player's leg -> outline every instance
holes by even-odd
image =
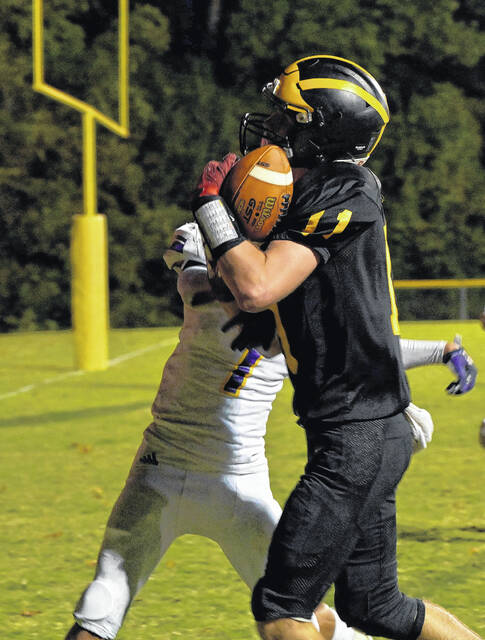
[[[376,495],[372,496],[373,487],[379,478],[388,449],[387,433],[391,425],[382,420],[343,425],[312,437],[309,441],[310,460],[302,477],[288,500],[270,546],[265,574],[256,586],[252,596],[253,611],[263,638],[287,640],[300,637],[300,628],[286,622],[290,617],[308,620],[324,594],[341,573],[359,538],[358,518],[370,497],[378,504],[397,484],[408,464],[411,451],[411,434],[405,418],[401,415],[397,420],[407,445],[403,453],[392,459],[389,465],[391,473]]]
[[[322,636],[325,640],[333,640],[344,637],[350,640],[372,640],[371,637],[355,629],[346,626],[344,622],[337,617],[342,627],[341,631],[332,619],[328,613],[323,613],[323,618],[317,615],[321,630],[317,633],[314,627],[310,623],[293,620],[281,620],[262,624],[258,622],[258,630],[260,635],[263,640],[271,640],[282,637],[290,637],[295,640],[321,640]],[[282,628],[285,635],[281,635]],[[330,607],[326,608],[330,611]]]
[[[322,636],[316,629],[311,622],[301,621],[291,618],[283,618],[264,622],[257,621],[257,629],[262,640],[283,640],[287,638],[291,638],[291,640],[321,640]]]
[[[340,613],[352,624],[360,625],[372,633],[399,640],[415,639],[419,633],[418,640],[482,640],[479,636],[449,612],[435,604],[429,602],[421,603],[416,610],[412,607],[413,599],[408,598],[398,591],[397,586],[393,589],[387,585],[383,600],[378,601],[375,593],[366,595],[365,599],[348,595],[348,583],[345,590],[348,596],[343,596],[346,610],[353,612],[348,618],[342,608],[338,606]],[[370,606],[370,610],[363,611],[363,606]],[[363,568],[361,563],[359,569]],[[371,616],[374,620],[370,621]]]
[[[110,515],[98,559],[95,577],[82,595],[74,613],[77,624],[69,632],[66,640],[87,640],[92,637],[107,639],[115,638],[133,598],[143,585],[176,535],[176,517],[185,475],[183,471],[162,465],[158,466],[142,462],[144,451],[142,445],[136,457],[125,486]]]
[[[404,640],[415,640],[421,630],[424,618],[424,606],[421,601],[407,596],[399,590],[397,575],[395,499],[392,494],[385,499],[377,510],[370,511],[360,523],[362,533],[353,552],[335,583],[335,604],[340,616],[348,623],[374,635]]]
[[[96,640],[100,637],[95,635],[80,627],[78,623],[74,623],[74,624],[69,631],[64,640]]]
[[[380,468],[367,499],[358,517],[359,539],[335,583],[335,604],[340,615],[346,622],[368,633],[400,640],[415,640],[421,630],[424,618],[424,606],[421,600],[408,597],[398,589],[396,547],[397,542],[395,493],[398,483],[408,464],[412,448],[412,437],[403,415],[387,420]]]
[[[397,575],[396,546],[397,535],[394,492],[384,499],[377,510],[364,510],[359,520],[362,534],[344,569],[335,584],[335,601],[338,611],[346,622],[375,635],[403,640],[414,640],[419,636],[423,640],[477,640],[479,637],[448,612],[434,604],[408,597],[399,590]],[[396,464],[404,445],[391,436],[388,442],[381,472],[369,500],[373,500],[386,485],[392,464]]]
[[[449,612],[437,605],[426,601],[425,604],[425,617],[419,640],[481,640],[481,637],[470,629]]]
[[[225,505],[223,523],[216,517],[211,519],[215,526],[210,535],[220,546],[228,559],[246,584],[251,590],[264,571],[268,548],[272,535],[281,515],[281,508],[273,497],[270,486],[268,472],[251,474],[219,476],[218,481],[219,504]],[[310,623],[314,636],[302,635],[301,638],[307,640],[322,640],[322,635],[316,631],[314,624]],[[307,626],[302,622],[291,621],[301,627]]]
[[[268,473],[263,472],[253,474],[221,476],[219,480],[228,508],[225,512],[227,521],[224,526],[218,526],[212,535],[221,547],[228,559],[246,584],[252,590],[258,579],[263,575],[267,557],[267,552],[274,530],[281,515],[281,508],[272,495]],[[313,624],[320,628],[320,640],[358,640],[359,633],[350,628],[341,620],[336,612],[322,602],[316,609]]]
[[[225,526],[218,527],[214,534],[214,538],[221,548],[232,565],[251,590],[264,572],[268,548],[275,528],[283,511],[272,495],[268,474],[263,472],[241,475],[225,475],[220,477],[221,490],[224,495],[224,500],[231,507],[227,511]]]

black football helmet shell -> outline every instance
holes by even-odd
[[[363,164],[376,147],[389,120],[389,110],[385,94],[373,76],[358,64],[346,59],[329,55],[313,55],[296,61],[289,65],[278,78],[263,87],[263,93],[269,100],[273,110],[272,114],[246,113],[241,120],[240,139],[241,152],[245,154],[266,141],[284,148],[292,166],[312,167],[322,162],[341,160]]]

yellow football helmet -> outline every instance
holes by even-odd
[[[264,86],[263,93],[269,100],[273,110],[273,114],[247,113],[242,117],[240,131],[240,146],[243,154],[265,142],[279,145],[285,149],[292,165],[309,167],[325,161],[346,160],[363,164],[376,147],[389,120],[389,110],[385,94],[373,76],[359,65],[349,60],[331,55],[313,55],[296,61],[289,65],[278,78]]]

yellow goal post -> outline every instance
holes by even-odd
[[[45,82],[44,47],[44,0],[33,0],[33,89],[80,112],[82,116],[83,140],[83,214],[74,214],[71,235],[71,264],[72,268],[71,299],[76,365],[82,370],[102,370],[108,367],[108,333],[109,325],[107,227],[106,216],[97,212],[96,151],[96,123],[101,124],[114,133],[124,138],[129,137],[129,0],[118,0],[118,102],[119,118],[117,122],[89,104]]]

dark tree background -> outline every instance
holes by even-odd
[[[187,208],[188,196],[206,160],[237,148],[239,118],[246,110],[264,110],[259,88],[295,59],[313,53],[328,53],[356,60],[378,78],[388,95],[392,116],[383,138],[369,165],[382,179],[389,222],[391,251],[396,279],[485,277],[485,182],[483,178],[485,106],[485,5],[482,0],[413,0],[309,0],[256,3],[252,0],[172,1],[135,0],[130,6],[130,139],[122,140],[98,125],[98,209],[108,217],[109,237],[111,325],[116,326],[153,326],[176,321],[177,301],[173,279],[163,267],[161,256],[175,225],[191,217]],[[32,9],[30,0],[2,0],[0,7],[0,131],[0,330],[70,327],[70,275],[69,242],[72,214],[82,212],[82,139],[80,114],[32,91]],[[45,0],[45,80],[117,118],[117,0]],[[417,304],[418,294],[403,296],[398,292],[401,317],[445,317],[456,304],[456,292],[427,294],[427,304]],[[481,302],[477,293],[471,296],[471,313],[478,314]]]

